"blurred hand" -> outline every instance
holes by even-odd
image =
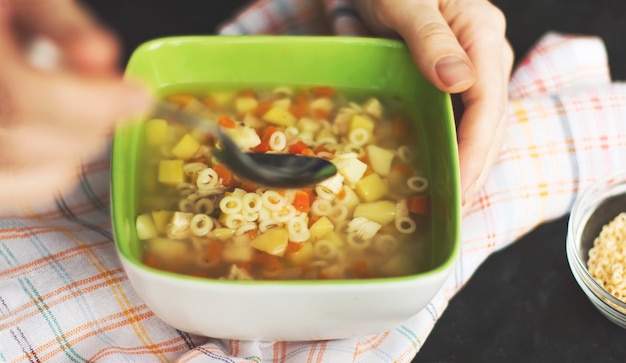
[[[0,2],[0,212],[24,201],[40,203],[51,201],[57,191],[72,187],[77,180],[76,168],[81,160],[89,159],[105,149],[115,122],[145,113],[152,104],[148,93],[141,85],[124,82],[117,68],[118,46],[116,39],[102,28],[73,0],[6,0]],[[54,44],[63,62],[62,66],[44,70],[30,61],[28,45],[35,38],[43,38]]]
[[[420,71],[434,86],[447,93],[460,93],[464,106],[464,111],[458,130],[458,142],[463,203],[463,214],[467,213],[488,175],[491,166],[497,157],[502,145],[506,122],[506,105],[508,98],[508,83],[513,63],[513,52],[505,36],[506,21],[501,11],[487,0],[359,0],[355,3],[363,19],[373,31],[380,35],[398,34],[407,44]]]

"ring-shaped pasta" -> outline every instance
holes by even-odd
[[[365,145],[370,139],[371,134],[365,129],[363,128],[355,128],[350,131],[348,135],[348,139],[352,144],[360,147],[361,146]]]
[[[352,143],[346,143],[343,148],[344,151],[350,154],[355,154],[357,158],[364,156],[366,152],[364,148],[360,145],[359,145]]]
[[[242,204],[242,210],[247,213],[258,213],[262,209],[263,205],[261,198],[258,194],[254,193],[247,193],[241,198]]]
[[[238,213],[233,213],[235,214],[228,214],[224,215],[223,220],[223,224],[228,228],[232,229],[236,229],[243,225],[246,221],[243,215]]]
[[[206,198],[201,198],[196,201],[195,204],[194,208],[194,212],[202,214],[206,214],[209,215],[213,213],[215,209],[215,204],[212,199]]]
[[[315,257],[325,260],[333,259],[337,255],[338,251],[338,247],[333,243],[326,239],[322,239],[317,241],[313,245],[313,252]]]
[[[259,232],[263,233],[272,228],[278,227],[282,224],[274,220],[268,219],[262,221],[258,223],[258,226]]]
[[[188,199],[181,199],[179,202],[178,207],[180,211],[188,213],[191,213],[195,211],[195,204],[192,200]]]
[[[277,191],[271,190],[267,190],[261,195],[261,199],[264,207],[272,211],[280,211],[283,207],[285,203],[283,198]]]
[[[348,217],[349,212],[347,206],[343,204],[337,204],[332,206],[330,213],[329,212],[328,217],[331,221],[336,222],[345,221]]]
[[[390,255],[396,251],[398,247],[399,243],[398,239],[394,236],[390,234],[379,234],[374,237],[372,241],[372,246],[374,250],[384,255]]]
[[[199,237],[207,235],[214,227],[213,219],[205,214],[195,214],[191,219],[189,227],[192,234]]]
[[[287,138],[285,134],[283,132],[279,131],[275,131],[270,135],[269,144],[270,149],[274,151],[281,151],[285,149],[287,145]]]
[[[280,223],[285,223],[295,218],[297,213],[297,211],[293,205],[288,204],[279,211],[272,211],[271,214],[271,218],[276,221]]]
[[[187,197],[191,195],[196,191],[197,187],[194,185],[190,183],[183,182],[176,185],[176,189],[178,190],[179,194],[179,196],[184,197],[182,198]]]
[[[235,234],[236,235],[238,236],[253,230],[257,229],[257,224],[253,222],[244,222],[240,227],[236,229]]]
[[[406,234],[410,234],[416,231],[416,224],[414,220],[409,217],[405,216],[403,216],[395,219],[395,226],[397,230],[401,233]]]
[[[369,239],[363,238],[357,233],[348,233],[346,237],[346,243],[347,245],[356,249],[364,249],[370,246],[372,242],[372,239]]]
[[[428,179],[424,177],[420,176],[411,176],[411,177],[407,179],[407,185],[412,191],[419,192],[424,192],[428,187]]]
[[[240,213],[242,209],[243,205],[242,199],[235,196],[231,194],[223,197],[220,202],[219,206],[221,211],[226,214],[231,214]]]
[[[206,168],[198,172],[198,176],[196,180],[196,184],[199,190],[210,190],[216,188],[219,184],[219,177],[217,173],[214,169],[210,168]]]
[[[316,195],[318,199],[322,199],[330,201],[334,200],[336,196],[328,187],[321,185],[317,185],[315,188]]]
[[[287,226],[288,236],[289,240],[293,242],[304,242],[310,239],[311,235],[310,231],[308,228],[307,221],[303,218],[292,218],[287,222]]]
[[[410,148],[406,145],[401,145],[397,150],[397,154],[400,160],[404,162],[405,163],[411,163],[413,159],[414,158],[413,153]]]
[[[205,163],[199,162],[190,162],[192,163],[187,163],[183,165],[183,171],[186,176],[190,178],[192,178],[196,176],[200,171],[205,169],[208,167]]]
[[[330,201],[325,199],[315,199],[311,205],[311,213],[315,215],[322,216],[326,216],[330,213],[332,209],[332,205]]]

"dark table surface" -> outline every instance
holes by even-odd
[[[457,296],[451,301],[414,361],[420,362],[626,362],[626,331],[604,318],[591,304],[577,285],[569,270],[565,254],[567,215],[555,221],[548,221],[506,249],[492,255],[479,269]],[[626,80],[626,3],[622,0],[537,0],[515,1],[493,0],[506,14],[508,25],[507,34],[516,52],[516,60],[520,59],[546,31],[597,35],[603,38],[607,47],[612,75],[615,80]],[[246,1],[236,0],[83,0],[97,16],[119,36],[123,43],[122,67],[135,47],[147,40],[163,36],[185,34],[210,34],[215,32],[216,26],[233,14]]]

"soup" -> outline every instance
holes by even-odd
[[[136,220],[137,235],[144,245],[143,260],[146,265],[171,272],[218,279],[264,280],[381,278],[414,274],[428,268],[425,250],[430,239],[429,181],[423,143],[400,102],[389,97],[351,90],[340,91],[330,86],[258,88],[235,91],[207,92],[170,92],[163,98],[177,107],[213,118],[243,151],[299,154],[329,159],[337,166],[338,172],[334,177],[306,188],[279,190],[265,187],[239,177],[211,156],[219,144],[211,135],[183,127],[173,120],[151,119],[143,124],[143,141],[140,152],[143,168],[139,173],[139,214]]]

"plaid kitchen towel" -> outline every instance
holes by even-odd
[[[108,205],[109,195],[109,154],[83,164],[76,172],[77,187],[73,192],[59,195],[54,206],[47,208],[24,207],[20,214],[0,219],[0,362],[359,362],[410,362],[419,351],[450,300],[466,283],[480,264],[492,253],[509,245],[540,224],[567,214],[579,192],[599,177],[618,168],[626,168],[626,141],[626,84],[611,82],[603,43],[599,38],[550,33],[543,37],[515,71],[510,83],[509,123],[502,152],[472,210],[462,223],[462,248],[454,269],[439,292],[423,310],[395,329],[378,334],[342,340],[301,342],[258,342],[215,339],[191,335],[171,328],[154,315],[135,293],[121,267],[113,244]],[[335,0],[313,5],[313,1],[260,1],[222,28],[222,34],[302,32],[296,25],[324,14],[331,19],[329,32],[357,35],[362,27],[348,1]]]

